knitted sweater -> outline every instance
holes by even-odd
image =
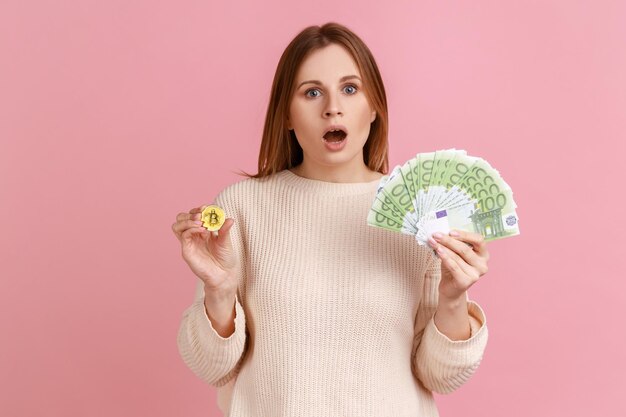
[[[199,279],[193,304],[183,312],[177,340],[182,359],[195,374],[218,390],[218,406],[226,417],[391,416],[429,417],[438,415],[432,392],[450,393],[468,380],[480,363],[488,338],[485,315],[479,305],[467,299],[471,334],[468,340],[453,341],[438,330],[433,319],[438,300],[441,262],[428,247],[418,245],[413,237],[367,225],[366,219],[377,189],[378,181],[362,183],[334,183],[309,179],[284,170],[263,179],[244,179],[225,188],[213,201],[235,220],[231,233],[234,250],[240,260],[239,281],[235,302],[235,332],[224,339],[213,328],[205,310],[203,285]]]

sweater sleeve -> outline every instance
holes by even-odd
[[[194,373],[209,384],[216,386],[224,385],[237,375],[246,344],[245,321],[245,315],[238,296],[236,296],[235,305],[236,314],[235,321],[235,330],[233,334],[226,338],[219,335],[213,327],[206,313],[204,305],[204,291],[202,283],[199,279],[194,302],[184,313],[179,329],[177,341],[179,352],[183,360]]]
[[[433,258],[426,270],[423,281],[424,285],[421,299],[415,321],[415,335],[413,347],[412,366],[414,375],[430,390],[442,394],[447,394],[452,392],[469,380],[481,362],[488,338],[488,334],[484,312],[478,304],[468,299],[468,312],[471,330],[470,339],[454,341],[439,331],[434,322],[434,316],[438,301],[438,289],[441,276],[441,260]]]
[[[202,281],[198,279],[194,300],[191,306],[185,310],[180,324],[177,338],[178,350],[184,362],[196,375],[209,384],[217,387],[225,385],[238,374],[247,346],[246,318],[241,299],[240,284],[235,299],[235,330],[233,334],[225,338],[217,333],[208,317],[204,304],[205,293]],[[240,283],[244,273],[241,246],[241,235],[239,225],[235,223],[231,230],[231,238],[235,252],[238,256],[240,265],[239,270]],[[221,194],[217,198],[215,204],[225,209],[226,217],[235,217],[228,202],[224,200]]]

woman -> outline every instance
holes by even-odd
[[[199,377],[218,388],[218,405],[226,416],[438,416],[432,392],[449,393],[467,381],[480,363],[488,337],[483,310],[467,298],[467,289],[487,271],[488,250],[480,235],[464,232],[451,236],[433,236],[429,242],[439,255],[436,259],[428,248],[418,245],[412,237],[368,226],[365,221],[381,176],[387,172],[387,106],[384,87],[376,64],[367,46],[346,27],[333,23],[305,28],[287,47],[280,60],[273,83],[260,152],[258,173],[223,190],[214,201],[229,217],[217,235],[206,231],[199,220],[203,206],[178,215],[172,228],[182,244],[182,256],[199,279],[194,303],[184,312],[178,336],[178,347],[184,361]]]

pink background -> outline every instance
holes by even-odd
[[[180,256],[180,246],[170,228],[177,213],[211,201],[223,187],[242,178],[232,173],[238,169],[254,171],[272,78],[283,47],[304,27],[333,20],[347,25],[363,38],[375,55],[386,84],[390,110],[391,165],[399,164],[417,153],[456,146],[491,162],[514,189],[523,234],[491,243],[490,272],[469,293],[486,311],[491,335],[482,365],[469,383],[449,396],[437,396],[442,416],[626,416],[623,398],[626,340],[623,321],[626,288],[624,270],[623,159],[626,135],[626,7],[622,1],[490,1],[454,2],[403,1],[366,4],[360,1],[272,2],[233,3],[204,1],[10,1],[0,3],[0,347],[0,416],[217,416],[215,392],[185,367],[177,352],[176,335],[182,312],[192,301],[196,280]]]

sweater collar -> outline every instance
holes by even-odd
[[[316,194],[333,195],[337,196],[369,194],[374,193],[381,179],[379,179],[369,182],[347,183],[337,183],[311,179],[299,176],[287,169],[284,169],[275,175],[289,185],[307,192],[311,192]]]

